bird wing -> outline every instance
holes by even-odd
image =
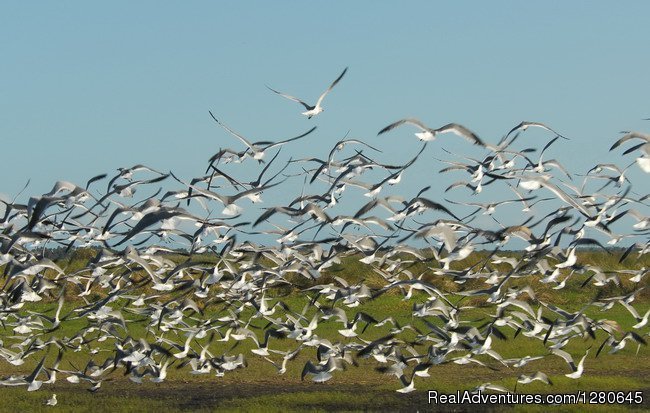
[[[474,133],[465,127],[459,124],[454,123],[450,123],[443,126],[435,131],[437,133],[441,133],[452,132],[457,135],[462,137],[477,145],[485,146],[485,143]]]
[[[647,142],[650,142],[650,135],[647,135],[643,133],[637,132],[632,132],[625,134],[622,138],[616,141],[609,150],[612,151],[631,139],[642,139]]]
[[[622,137],[618,140],[610,147],[609,151],[613,150],[622,144],[632,139],[641,139],[646,141],[646,143],[650,142],[650,135],[645,134],[637,132],[629,132]]]
[[[333,88],[343,77],[349,68],[346,67],[336,80],[328,87],[326,91],[323,92],[317,101],[316,105],[314,106],[319,107],[322,102],[324,98]]]
[[[570,140],[557,132],[551,128],[544,124],[539,122],[526,122],[526,121],[521,123],[522,128],[523,127],[530,127],[528,126],[538,127],[546,130],[549,131],[566,140]]]
[[[591,214],[589,212],[585,207],[574,200],[573,198],[556,186],[543,180],[539,180],[540,184],[545,187],[552,192],[559,198],[575,208],[580,212],[587,217],[591,218]]]
[[[43,357],[31,374],[29,376],[25,377],[25,381],[29,383],[31,383],[34,381],[41,371],[46,358],[46,356],[43,356]]]
[[[379,131],[377,135],[380,135],[406,123],[411,124],[417,127],[423,131],[430,131],[430,129],[417,119],[413,118],[405,118],[392,123]]]
[[[276,142],[264,141],[257,142],[253,145],[268,145],[263,149],[265,150],[290,142],[300,139],[312,133],[317,127],[315,126],[311,128],[311,129],[304,133],[298,136],[280,141]]]
[[[285,94],[276,90],[275,90],[268,86],[266,86],[268,89],[277,94],[281,96],[296,102],[300,104],[306,108],[308,110],[310,110],[314,108],[303,101],[293,96]]]
[[[577,368],[571,355],[565,351],[560,349],[555,349],[551,350],[552,354],[556,355],[562,358],[570,365],[571,369],[575,372]]]
[[[241,140],[242,142],[252,150],[254,150],[253,145],[241,135],[231,129],[226,125],[221,122],[215,117],[211,111],[209,111],[210,114],[213,119],[221,126],[234,136]]]
[[[308,360],[303,369],[301,375],[301,380],[305,380],[304,379],[307,374],[316,374],[320,372],[314,365],[310,360]]]

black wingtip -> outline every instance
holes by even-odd
[[[393,123],[389,125],[380,130],[377,134],[377,136],[378,136],[389,131],[390,130],[394,127],[394,123]]]

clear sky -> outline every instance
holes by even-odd
[[[621,151],[609,156],[607,150],[622,130],[650,131],[650,103],[649,2],[562,1],[544,2],[498,1],[435,2],[341,1],[314,2],[246,1],[218,2],[120,1],[103,2],[61,1],[53,2],[3,2],[0,18],[0,141],[2,145],[0,193],[15,194],[30,179],[29,195],[47,192],[57,179],[82,183],[102,171],[113,175],[118,167],[142,163],[186,177],[202,175],[207,159],[221,147],[244,148],[210,119],[208,109],[252,141],[290,137],[318,124],[318,132],[293,146],[294,156],[321,156],[346,133],[373,143],[405,162],[418,149],[410,129],[376,137],[380,128],[402,117],[415,116],[434,128],[454,121],[465,125],[493,144],[521,120],[544,122],[572,140],[549,155],[571,164],[573,171],[584,172],[595,163],[621,159]],[[265,84],[312,102],[344,68],[350,66],[346,76],[325,101],[326,112],[309,121],[299,114],[301,107],[270,92]],[[439,149],[432,145],[424,156],[431,160]]]

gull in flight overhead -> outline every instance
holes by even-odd
[[[627,141],[635,139],[639,139],[646,142],[642,142],[625,151],[624,154],[627,154],[635,150],[639,149],[643,152],[645,156],[641,156],[636,159],[638,165],[645,173],[650,173],[650,135],[637,132],[628,132],[621,138],[614,143],[609,150],[611,151]]]
[[[423,124],[422,122],[417,119],[411,118],[406,118],[397,121],[387,126],[378,132],[378,136],[404,124],[410,124],[416,127],[422,131],[414,134],[422,141],[431,141],[435,139],[437,134],[451,132],[466,139],[476,145],[485,146],[485,143],[474,133],[462,125],[455,123],[450,123],[437,129],[432,129]]]
[[[227,131],[245,144],[249,148],[245,151],[251,151],[253,159],[257,160],[261,162],[267,150],[277,146],[280,146],[289,142],[300,139],[308,135],[316,129],[316,125],[308,131],[298,136],[280,141],[276,142],[268,141],[260,141],[252,143],[242,136],[217,119],[210,110],[209,113],[213,120]]]
[[[543,129],[548,131],[563,139],[568,140],[568,138],[560,134],[546,125],[542,123],[538,122],[522,121],[521,123],[511,129],[501,140],[497,146],[502,149],[503,149],[511,145],[517,138],[519,134],[514,135],[512,139],[506,144],[507,139],[516,131],[524,131],[531,127],[535,127]]]
[[[310,119],[315,116],[324,111],[321,105],[324,98],[343,77],[348,70],[347,66],[343,71],[333,83],[328,87],[326,91],[321,94],[314,106],[312,106],[297,98],[283,93],[271,88],[268,86],[266,87],[275,93],[286,98],[294,101],[300,104],[306,108],[306,111],[301,113]]]

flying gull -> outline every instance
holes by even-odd
[[[268,86],[266,87],[275,93],[286,98],[294,101],[300,104],[306,108],[306,111],[301,113],[310,119],[315,116],[324,111],[321,105],[324,98],[343,77],[348,70],[347,66],[343,71],[333,83],[328,87],[326,91],[321,94],[314,106],[310,105],[299,99],[293,96],[288,95],[271,88]]]

